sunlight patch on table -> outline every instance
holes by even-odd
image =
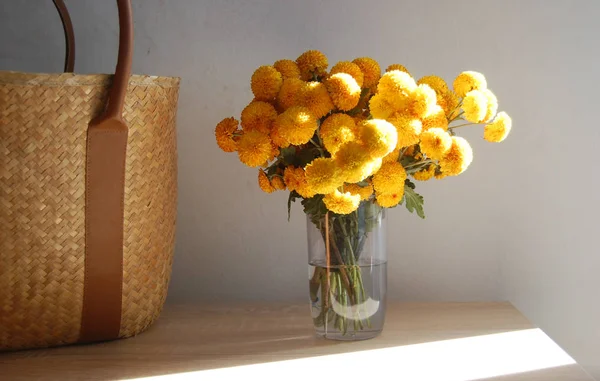
[[[347,379],[366,380],[374,378],[419,381],[423,380],[450,381],[467,381],[557,367],[576,363],[573,359],[538,328],[518,331],[394,347],[371,350],[248,365],[135,379],[144,381],[173,380],[224,380],[233,379],[288,380],[292,379],[317,380]],[[262,354],[261,357],[268,358],[268,354]]]

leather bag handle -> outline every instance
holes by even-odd
[[[113,80],[108,99],[105,111],[95,123],[99,123],[105,120],[114,118],[122,120],[122,115],[124,102],[128,84],[131,75],[131,71],[133,51],[133,24],[131,0],[117,0],[119,19],[119,42],[118,59]]]
[[[95,120],[96,124],[105,119],[113,118],[122,119],[122,113],[124,100],[131,71],[133,48],[133,25],[131,5],[130,0],[117,0],[119,16],[119,46],[118,59],[115,72],[106,107],[103,114]],[[75,41],[73,25],[67,8],[63,0],[52,0],[60,16],[63,26],[66,45],[66,51],[64,69],[65,72],[73,72],[74,68],[75,54]]]
[[[85,252],[83,298],[80,333],[78,341],[82,343],[104,341],[118,338],[120,334],[122,309],[125,178],[128,134],[129,129],[123,118],[123,108],[131,71],[133,48],[133,26],[131,0],[116,0],[118,6],[119,24],[119,47],[116,67],[106,102],[99,115],[89,122],[87,132],[85,175]],[[67,46],[66,70],[72,69],[74,46],[73,29],[65,6],[62,0],[54,0],[63,21]]]
[[[85,227],[85,252],[83,301],[79,342],[83,343],[103,341],[119,338],[120,333],[122,306],[123,265],[124,203],[125,175],[127,150],[128,128],[123,117],[124,103],[131,72],[133,49],[133,25],[131,0],[116,0],[118,6],[119,24],[119,46],[117,63],[105,106],[98,116],[88,123],[86,156]],[[72,22],[63,0],[53,0],[62,20],[66,44],[65,72],[73,71],[74,64],[75,42]]]
[[[65,44],[66,48],[64,68],[64,72],[73,72],[74,68],[75,52],[75,43],[73,26],[71,20],[69,13],[63,1],[64,0],[52,0],[58,12],[62,22],[65,38]]]

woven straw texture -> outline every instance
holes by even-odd
[[[85,151],[88,122],[103,109],[111,79],[110,75],[32,74],[0,72],[0,350],[54,346],[76,342],[79,336],[84,285]],[[120,337],[126,337],[139,333],[150,325],[159,314],[166,297],[173,256],[176,213],[177,179],[176,137],[175,124],[179,85],[179,78],[131,76],[125,103],[124,117],[129,127],[126,168],[124,224],[123,292]]]

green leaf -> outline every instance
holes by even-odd
[[[368,201],[363,201],[358,211],[358,219],[360,228],[359,229],[362,234],[366,235],[372,231],[374,227],[378,224],[379,218],[382,212],[382,208],[375,204]]]
[[[400,159],[400,163],[401,163],[403,167],[407,167],[407,166],[417,162],[418,161],[413,158],[415,157],[409,156],[404,156]]]
[[[413,188],[412,188],[407,184],[405,184],[405,189],[403,201],[408,211],[412,213],[416,211],[417,215],[424,219],[425,217],[423,206],[424,200],[422,196],[415,192]]]
[[[312,148],[307,148],[302,150],[296,154],[295,162],[294,164],[299,167],[303,168],[314,160],[314,158],[319,156],[318,150],[311,147]]]
[[[296,150],[295,147],[289,146],[291,147],[284,148],[280,150],[280,153],[283,158],[283,160],[286,165],[290,165],[293,164],[294,159]]]
[[[321,222],[327,212],[327,210],[323,202],[324,195],[314,195],[316,196],[307,199],[303,199],[301,203],[304,208],[304,213],[308,216],[310,216],[312,222],[317,226],[319,226],[320,220]]]
[[[293,201],[294,203],[296,199],[300,197],[300,195],[295,191],[291,191],[288,198],[288,204],[287,202],[288,208],[288,222],[290,221],[291,211],[291,205]]]
[[[269,178],[270,178],[277,173],[278,169],[278,165],[276,165],[274,164],[267,168],[266,173]]]

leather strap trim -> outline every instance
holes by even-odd
[[[106,106],[103,112],[89,124],[87,136],[86,169],[86,193],[85,210],[86,226],[85,239],[86,243],[84,289],[81,329],[79,342],[91,342],[115,339],[119,337],[122,307],[124,207],[125,171],[128,129],[122,117],[125,97],[130,76],[133,50],[133,24],[130,0],[117,0],[119,15],[119,51],[117,64]]]
[[[114,129],[108,128],[92,128],[88,130],[86,166],[86,228],[85,239],[86,243],[84,293],[80,339],[79,342],[90,342],[114,339],[119,336],[121,320],[123,265],[123,233],[125,166],[128,131],[117,124]]]

